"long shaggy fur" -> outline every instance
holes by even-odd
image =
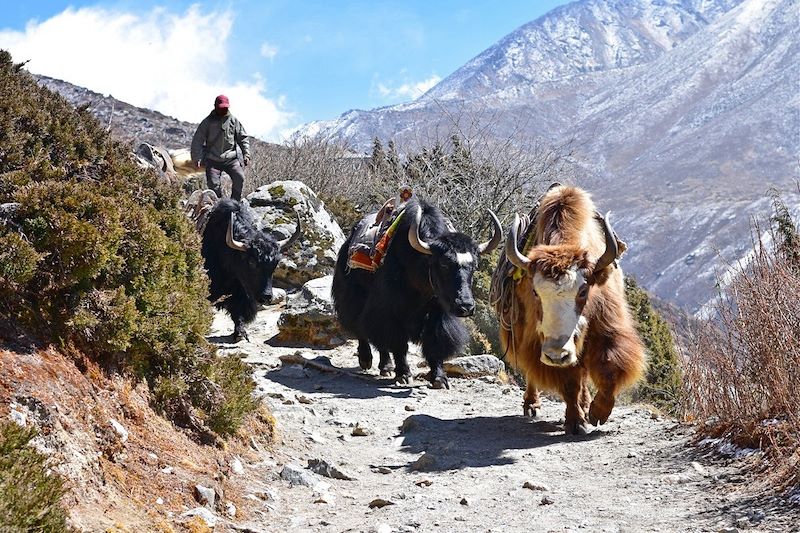
[[[365,369],[370,367],[371,361],[370,342],[380,351],[382,372],[389,364],[389,351],[394,355],[398,379],[411,373],[406,364],[407,342],[421,343],[423,354],[431,369],[431,379],[439,372],[443,377],[442,364],[444,360],[462,351],[468,339],[468,333],[462,321],[450,312],[446,303],[436,296],[430,271],[434,262],[433,256],[420,253],[411,247],[407,235],[418,205],[423,208],[419,231],[420,237],[430,244],[436,253],[451,250],[471,253],[478,261],[477,245],[466,235],[449,231],[444,216],[437,208],[423,201],[411,199],[398,227],[382,266],[374,273],[348,267],[348,255],[353,231],[339,251],[332,289],[334,303],[338,318],[344,329],[359,339],[359,359]]]
[[[602,272],[593,272],[594,261],[605,249],[604,235],[595,218],[595,207],[588,193],[578,188],[561,186],[551,189],[542,200],[537,214],[535,247],[528,254],[535,267],[515,285],[514,294],[520,309],[518,322],[510,330],[501,328],[500,335],[503,347],[508,353],[507,360],[526,376],[527,386],[525,401],[527,406],[537,407],[539,388],[561,394],[567,404],[567,426],[595,419],[605,423],[618,392],[636,382],[644,371],[644,351],[627,306],[621,269],[610,265]],[[578,364],[573,367],[557,367],[545,365],[540,359],[541,339],[537,327],[542,318],[542,306],[535,293],[531,276],[536,270],[549,277],[556,277],[575,264],[595,279],[582,314],[588,320],[588,329],[578,356]],[[596,397],[591,402],[588,379],[599,389]]]

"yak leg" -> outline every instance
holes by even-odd
[[[241,317],[237,317],[234,321],[234,331],[232,335],[233,341],[236,343],[242,340],[249,340],[245,325],[245,320]]]
[[[616,363],[622,358],[616,357],[607,357],[590,362],[589,371],[592,379],[598,390],[589,408],[588,415],[589,422],[594,425],[603,424],[607,421],[615,404],[616,395],[629,374],[624,367]]]
[[[366,371],[372,367],[372,363],[373,357],[371,348],[369,342],[365,339],[359,337],[357,352],[359,363],[360,368]]]
[[[590,404],[592,399],[589,387],[589,381],[585,373],[581,385],[580,402],[580,406],[585,416],[589,412],[590,408]]]
[[[395,368],[392,361],[389,351],[387,350],[379,349],[380,359],[379,364],[380,376],[389,376]]]
[[[591,403],[589,410],[589,422],[593,425],[604,424],[608,419],[615,404],[615,400],[616,392],[613,387],[601,387],[598,391]]]
[[[538,409],[541,408],[541,402],[539,392],[533,380],[527,379],[527,385],[523,400],[523,410],[524,416],[528,416],[535,418],[538,414]]]
[[[409,385],[412,383],[412,379],[411,372],[406,359],[407,355],[408,347],[407,341],[399,345],[394,349],[392,351],[395,363],[395,380],[398,384]]]
[[[573,435],[584,435],[588,434],[589,430],[585,419],[583,410],[579,404],[584,377],[580,373],[576,372],[566,376],[561,386],[561,394],[563,399],[566,404],[565,421],[565,433]]]

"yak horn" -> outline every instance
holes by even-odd
[[[597,261],[595,265],[595,271],[598,272],[611,264],[619,255],[618,250],[617,241],[612,227],[610,221],[610,216],[611,212],[610,211],[602,218],[598,212],[595,217],[600,221],[604,232],[606,248],[603,254]]]
[[[278,241],[278,245],[281,252],[285,252],[300,236],[302,233],[302,226],[300,217],[299,213],[295,210],[296,220],[296,228],[293,234],[288,238],[284,240]]]
[[[513,265],[527,271],[531,263],[531,260],[521,254],[517,247],[518,233],[521,222],[518,214],[515,213],[514,219],[509,229],[509,233],[507,236],[505,246],[505,252],[508,259]]]
[[[432,252],[429,244],[422,240],[419,235],[419,227],[422,216],[422,207],[418,206],[415,218],[410,227],[409,226],[408,239],[410,244],[414,249],[423,254],[432,255]]]
[[[482,243],[478,246],[478,251],[480,255],[493,251],[499,244],[502,239],[502,227],[498,219],[491,209],[487,209],[493,223],[493,233],[491,238],[489,241]]]
[[[231,249],[243,252],[247,252],[248,248],[243,242],[238,241],[234,239],[233,234],[234,220],[235,214],[231,212],[230,221],[227,229],[226,238],[226,243]]]

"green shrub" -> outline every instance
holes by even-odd
[[[247,364],[242,362],[237,355],[218,357],[205,367],[204,374],[207,379],[206,384],[218,388],[222,397],[213,402],[209,402],[207,424],[214,431],[222,435],[232,435],[241,424],[245,416],[256,409],[259,402],[252,396],[256,385],[250,376]]]
[[[155,172],[142,170],[133,163],[131,147],[108,138],[103,128],[87,113],[73,109],[64,99],[37,85],[4,51],[0,53],[0,202],[20,203],[10,221],[0,221],[0,321],[11,320],[46,340],[77,347],[96,360],[114,360],[157,388],[170,381],[193,383],[215,358],[204,337],[210,326],[211,309],[207,300],[208,280],[204,272],[198,235],[178,207],[181,190],[159,179]],[[191,397],[191,388],[177,388],[191,404],[202,401]],[[249,373],[246,367],[236,367],[244,381]],[[162,390],[152,396],[157,400],[166,397]],[[207,405],[202,410],[211,414],[215,410]],[[233,378],[224,383],[239,387]],[[238,389],[220,398],[238,395]]]
[[[625,277],[626,296],[640,336],[645,345],[647,356],[647,370],[645,378],[632,392],[633,401],[647,402],[672,414],[676,414],[681,405],[681,368],[679,358],[669,326],[663,318],[652,306],[647,292],[639,286],[633,278]]]
[[[25,428],[10,422],[0,422],[0,531],[31,531],[54,532],[67,531],[66,515],[60,504],[60,500],[65,492],[64,484],[61,478],[48,467],[46,457],[30,446],[30,442],[36,435],[34,428]]]

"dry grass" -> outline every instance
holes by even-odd
[[[754,238],[751,261],[729,283],[715,305],[716,320],[706,322],[699,326],[686,361],[685,383],[688,414],[702,423],[700,429],[703,434],[725,436],[738,445],[763,450],[765,459],[762,463],[766,481],[776,487],[787,488],[800,485],[800,381],[800,267],[795,250],[797,231],[795,222],[787,223],[788,212],[778,202],[769,239]],[[760,235],[758,227],[754,225],[754,235]]]

